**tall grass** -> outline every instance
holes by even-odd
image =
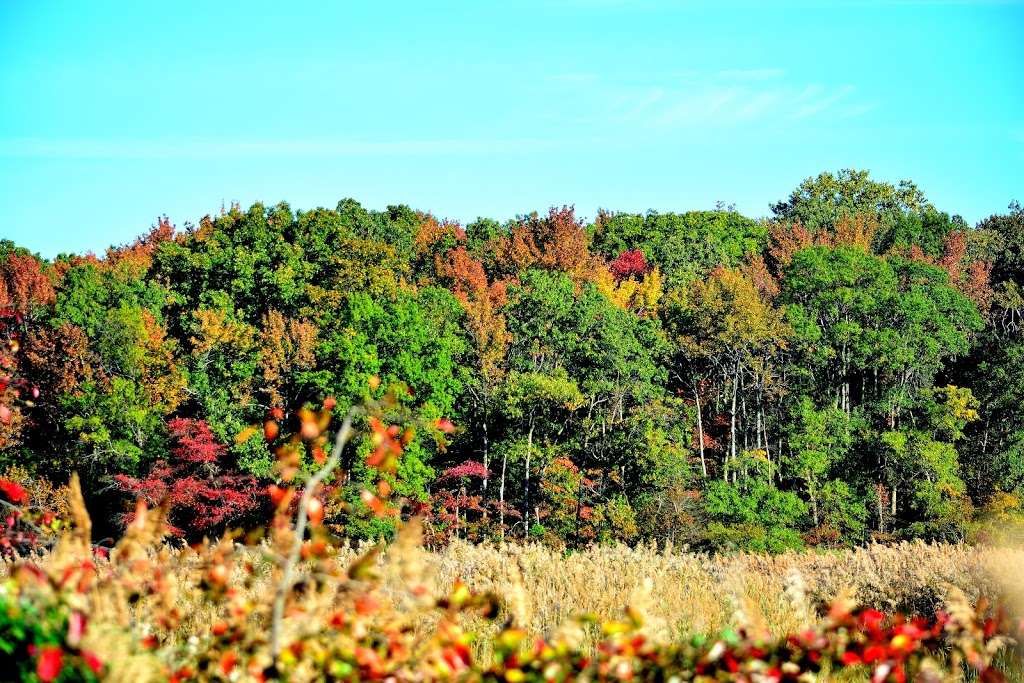
[[[628,607],[649,640],[666,644],[699,634],[714,636],[730,629],[778,637],[802,632],[821,622],[828,605],[853,602],[887,612],[932,615],[945,604],[968,605],[986,599],[1004,603],[1019,616],[1024,614],[1020,575],[1024,562],[1024,549],[912,543],[829,552],[797,552],[774,556],[750,554],[712,556],[654,547],[599,546],[565,555],[542,545],[489,546],[454,543],[439,551],[424,550],[412,534],[381,552],[365,556],[367,549],[342,546],[321,561],[302,564],[300,571],[309,577],[308,587],[295,595],[285,621],[286,642],[322,642],[333,615],[359,613],[359,595],[369,590],[379,605],[367,623],[409,634],[410,643],[432,643],[443,623],[429,596],[449,595],[461,580],[470,590],[502,596],[504,615],[494,622],[469,612],[459,617],[467,633],[473,633],[474,661],[493,661],[495,637],[509,623],[528,633],[590,651],[602,635],[597,624],[620,618]],[[272,546],[239,546],[226,541],[198,550],[153,544],[154,530],[133,528],[109,562],[98,559],[99,575],[119,577],[74,590],[64,598],[88,615],[90,627],[84,643],[108,662],[107,680],[127,681],[166,680],[168,653],[179,662],[224,657],[211,643],[211,628],[218,623],[236,623],[241,630],[229,647],[260,653],[270,613],[248,606],[266,604],[279,578]],[[79,582],[87,527],[40,560],[39,567],[61,585]],[[223,581],[230,591],[223,599],[211,599],[209,572],[222,563],[231,569]],[[1000,653],[1002,669],[1021,681],[1020,650]],[[158,653],[138,649],[135,637],[160,633]],[[315,658],[299,662],[294,678],[316,680]],[[368,557],[365,577],[352,582],[360,557]],[[590,612],[598,619],[583,623],[572,618]]]
[[[828,552],[794,552],[777,555],[745,554],[712,556],[652,547],[600,546],[566,555],[540,545],[511,545],[500,548],[459,542],[437,552],[422,552],[419,563],[436,590],[443,591],[459,578],[472,589],[505,595],[518,624],[539,635],[550,634],[579,613],[593,613],[603,618],[617,617],[628,604],[644,609],[651,634],[666,639],[682,633],[711,633],[742,626],[776,634],[794,632],[816,620],[827,605],[842,597],[883,611],[928,615],[940,607],[950,591],[960,591],[971,603],[982,597],[1003,602],[1020,611],[1024,606],[1024,549],[984,547],[913,542]],[[400,581],[385,574],[385,585],[400,592]]]

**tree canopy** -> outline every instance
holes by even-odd
[[[348,513],[365,505],[358,492],[381,477],[406,501],[405,514],[426,514],[433,540],[537,537],[559,545],[608,540],[681,539],[701,547],[780,550],[810,544],[838,545],[908,537],[960,539],[981,534],[989,506],[1019,511],[1024,490],[1024,293],[1024,215],[1018,203],[972,227],[933,206],[910,180],[891,184],[850,169],[806,179],[760,220],[721,206],[709,211],[634,214],[602,211],[589,223],[567,205],[505,221],[481,218],[465,227],[398,204],[376,212],[346,198],[333,207],[298,212],[286,204],[234,206],[178,231],[165,217],[133,243],[96,255],[63,255],[48,262],[8,242],[0,243],[0,310],[13,321],[4,332],[14,353],[1,383],[0,464],[59,482],[79,471],[91,504],[112,527],[124,520],[131,496],[172,497],[179,532],[189,538],[266,512],[260,492],[277,479],[273,440],[239,438],[279,413],[299,411],[331,397],[342,407],[390,393],[419,419],[458,427],[447,439],[410,429],[401,465],[382,475],[352,453],[337,480]],[[339,530],[357,538],[391,533],[387,519],[367,524],[337,509]],[[303,449],[294,466],[306,467],[318,454]]]

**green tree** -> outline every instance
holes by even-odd
[[[885,229],[893,225],[904,215],[921,211],[930,206],[922,191],[910,180],[902,180],[896,185],[871,179],[867,170],[843,169],[836,173],[824,172],[815,177],[808,177],[784,200],[770,206],[777,220],[789,223],[798,222],[813,232],[829,229],[837,224],[842,217],[851,217],[858,214],[869,214],[875,216]]]
[[[507,375],[502,389],[501,404],[507,417],[521,425],[521,432],[525,432],[525,440],[522,494],[524,521],[528,522],[531,511],[535,512],[536,523],[540,523],[539,514],[531,509],[531,497],[530,482],[538,428],[542,428],[546,435],[558,435],[565,427],[571,413],[582,406],[584,398],[576,382],[570,378],[564,369],[559,367],[549,372],[526,372],[512,371]],[[503,517],[509,448],[502,451],[502,464],[499,486],[499,504]]]
[[[626,251],[640,249],[649,262],[661,270],[669,287],[682,286],[695,277],[702,277],[718,266],[739,267],[749,254],[760,253],[767,244],[768,231],[765,224],[740,215],[734,211],[718,210],[714,211],[694,211],[681,214],[650,212],[643,214],[613,213],[602,212],[590,228],[593,249],[610,259]]]
[[[967,231],[967,227],[959,217],[951,217],[930,207],[926,207],[920,212],[899,213],[888,228],[880,231],[875,238],[875,247],[880,254],[892,251],[907,252],[915,245],[927,256],[936,259],[942,258],[947,238],[955,230]]]
[[[714,548],[778,552],[804,546],[799,531],[806,517],[807,507],[797,495],[779,489],[767,481],[766,470],[733,482],[714,480],[708,481],[704,494],[705,513],[712,519],[706,534],[707,542]],[[741,466],[756,469],[758,458]]]
[[[613,492],[624,493],[629,481],[638,482],[642,451],[637,444],[643,442],[645,427],[637,412],[663,394],[666,374],[662,363],[669,349],[657,319],[642,317],[614,305],[592,283],[575,284],[566,274],[532,269],[524,274],[518,287],[511,288],[506,313],[511,341],[508,357],[509,368],[520,373],[553,374],[564,368],[580,393],[580,410],[572,418],[572,428],[567,435],[572,447],[568,454],[580,468],[601,470],[598,498],[607,503]]]
[[[850,417],[837,407],[830,406],[821,410],[815,409],[811,398],[803,396],[797,404],[788,441],[789,450],[783,462],[787,475],[799,481],[809,501],[813,524],[817,528],[822,522],[821,501],[824,489],[830,482],[834,469],[848,458],[854,438]],[[832,494],[838,493],[833,485]]]
[[[694,280],[688,287],[669,293],[666,305],[666,326],[678,347],[677,365],[672,372],[683,387],[688,371],[697,376],[720,377],[718,404],[725,403],[729,416],[728,450],[721,471],[725,475],[729,465],[747,445],[768,451],[767,424],[765,418],[765,404],[774,388],[773,378],[777,359],[788,346],[789,329],[780,312],[757,288],[754,282],[740,270],[719,268],[705,280]],[[703,421],[700,417],[700,388],[694,381],[693,390],[698,402],[698,442],[705,476]],[[751,412],[746,410],[749,396]]]

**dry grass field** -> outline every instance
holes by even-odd
[[[644,610],[652,634],[667,638],[690,633],[713,633],[742,625],[777,633],[795,632],[817,619],[825,606],[843,596],[862,606],[912,614],[933,614],[952,590],[962,592],[972,603],[982,597],[1024,607],[1024,548],[989,548],[915,542],[830,552],[796,552],[777,555],[746,554],[711,556],[650,547],[601,546],[565,555],[539,545],[486,546],[456,543],[439,552],[421,552],[419,562],[427,579],[440,592],[460,578],[473,589],[508,596],[508,607],[519,624],[540,635],[549,634],[579,613],[593,613],[604,618],[617,617],[628,604]],[[401,591],[399,574],[384,572],[385,586],[396,594]],[[387,567],[387,555],[380,562]]]
[[[886,612],[931,615],[948,603],[953,609],[985,599],[1007,605],[1017,617],[1024,613],[1024,595],[1018,578],[1024,565],[1024,549],[912,543],[829,552],[770,555],[745,554],[712,556],[652,547],[600,546],[567,554],[539,545],[490,546],[455,543],[437,552],[423,549],[414,535],[403,535],[395,545],[367,556],[367,548],[342,547],[302,569],[308,589],[296,594],[284,638],[292,643],[323,636],[323,627],[340,613],[361,614],[360,595],[374,595],[375,611],[368,622],[409,634],[412,642],[433,642],[440,624],[430,596],[450,595],[459,580],[471,590],[501,596],[505,617],[491,622],[468,613],[459,618],[467,632],[478,634],[471,644],[475,658],[491,659],[494,639],[505,622],[536,636],[577,643],[586,652],[600,637],[598,631],[572,619],[587,612],[599,617],[593,623],[619,618],[627,611],[642,618],[642,633],[654,642],[670,643],[699,633],[713,636],[734,628],[771,637],[799,633],[820,623],[830,604],[842,599]],[[232,649],[260,648],[269,615],[254,605],[267,604],[275,589],[274,549],[219,543],[200,552],[173,549],[129,535],[109,564],[100,560],[100,575],[118,577],[77,589],[64,599],[89,616],[90,631],[84,642],[109,664],[105,680],[165,681],[167,654],[201,660],[218,623],[239,623],[239,640],[229,640]],[[69,538],[40,564],[54,581],[79,580],[80,546]],[[128,632],[160,634],[159,653],[138,650]],[[1012,680],[1020,679],[1019,651],[1010,649],[997,658]],[[361,557],[368,557],[357,583],[374,587],[352,590],[352,566]],[[220,599],[210,577],[221,562],[228,572],[218,579],[227,590]]]
[[[893,666],[916,666],[909,653],[933,628],[924,621],[910,623],[884,615],[935,617],[938,609],[949,613],[937,626],[952,639],[932,652],[938,657],[962,655],[978,671],[994,661],[1015,680],[1021,679],[1020,649],[1012,644],[1024,625],[1024,594],[1020,580],[1024,547],[906,543],[836,551],[706,555],[668,547],[600,545],[569,553],[538,544],[500,546],[454,542],[437,551],[424,548],[420,520],[409,521],[391,545],[357,547],[336,542],[321,530],[304,542],[305,506],[294,530],[284,503],[263,541],[246,546],[227,538],[190,547],[167,543],[166,508],[149,510],[141,503],[123,538],[109,553],[91,545],[91,522],[75,478],[68,495],[71,523],[53,548],[0,563],[0,664],[37,660],[39,681],[269,680],[265,672],[292,680],[321,680],[326,666],[337,681],[396,674],[396,680],[447,679],[474,662],[482,676],[495,661],[500,673],[517,664],[522,648],[534,642],[565,668],[584,670],[592,659],[653,667],[695,666],[729,642],[754,663],[768,655],[761,647],[820,648],[833,664],[845,652],[847,628],[868,633]],[[697,642],[714,644],[702,655],[684,649]],[[856,609],[879,610],[873,626]],[[58,671],[78,671],[82,676],[60,678]],[[549,680],[539,664],[531,675]],[[991,605],[1003,606],[1008,614],[992,613]]]

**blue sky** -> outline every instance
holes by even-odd
[[[165,213],[180,226],[230,202],[287,201],[295,208],[330,206],[350,195],[372,209],[399,202],[465,222],[481,215],[501,218],[571,202],[584,217],[600,208],[661,211],[711,208],[718,199],[758,217],[806,176],[844,167],[868,168],[876,178],[915,180],[938,207],[976,221],[1024,195],[1024,3],[931,1],[740,2],[700,0],[519,0],[512,2],[39,3],[26,1],[0,3],[0,235],[48,256],[128,242]]]

